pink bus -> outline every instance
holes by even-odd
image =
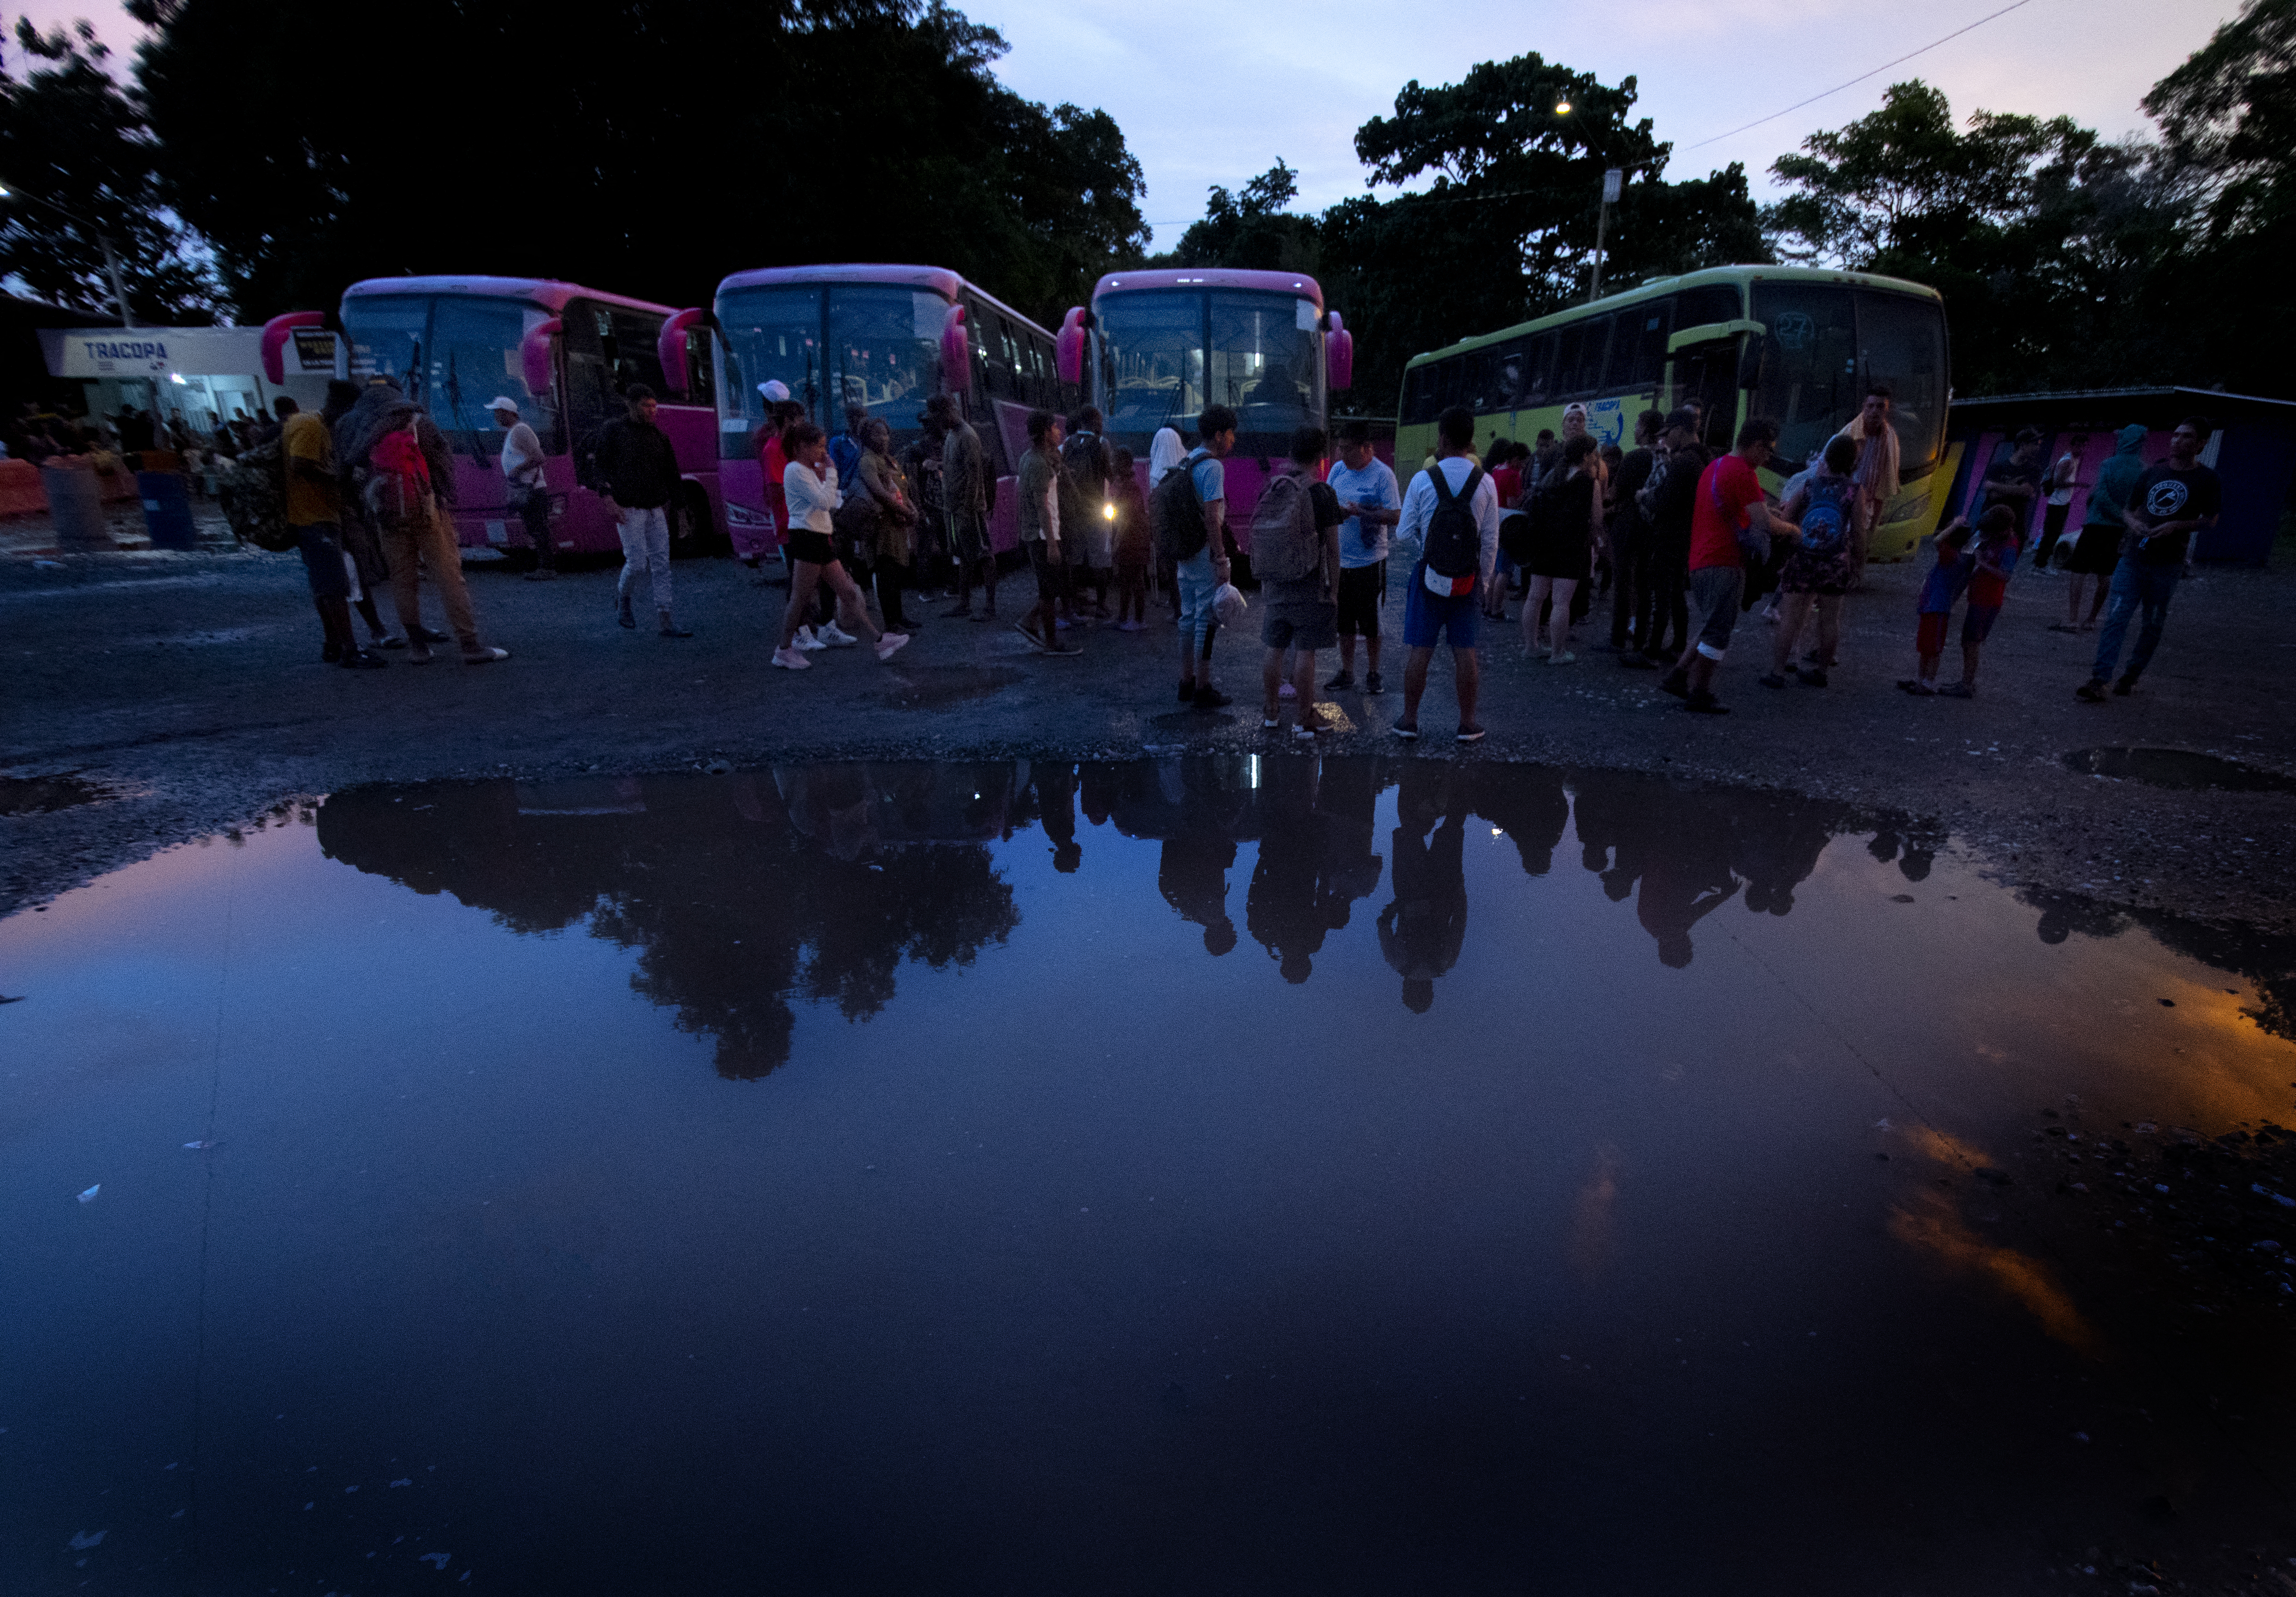
[[[783,542],[766,496],[758,440],[766,383],[778,381],[832,435],[842,429],[844,405],[856,402],[891,426],[897,453],[915,439],[925,400],[944,389],[959,397],[966,417],[980,431],[997,484],[991,513],[991,542],[1001,553],[1017,547],[1012,481],[1028,443],[1025,420],[1033,408],[1062,409],[1077,402],[1077,391],[1056,376],[1054,335],[953,272],[931,266],[848,264],[752,270],[728,276],[718,286],[712,312],[679,312],[679,315],[711,324],[719,473],[729,534],[737,555],[754,562]]]
[[[482,276],[408,277],[366,280],[347,289],[339,312],[354,382],[377,373],[393,375],[445,431],[455,455],[454,523],[460,545],[524,552],[531,548],[518,514],[509,510],[499,460],[505,436],[487,406],[498,395],[512,398],[546,451],[544,479],[553,499],[553,539],[562,551],[619,552],[617,527],[592,489],[579,481],[575,461],[605,422],[626,412],[620,391],[632,382],[651,386],[660,401],[656,419],[673,441],[685,483],[669,515],[675,553],[716,548],[723,527],[708,365],[695,348],[697,315],[557,281]],[[294,328],[326,325],[324,312],[278,316],[266,325],[262,348],[266,376],[277,381]]]
[[[1239,416],[1237,445],[1226,463],[1229,524],[1248,551],[1250,520],[1272,464],[1288,455],[1292,431],[1304,424],[1328,427],[1328,392],[1351,387],[1352,340],[1336,312],[1326,313],[1319,284],[1306,275],[1282,272],[1191,268],[1112,273],[1098,280],[1090,307],[1070,309],[1057,339],[1056,361],[1062,377],[1083,384],[1087,398],[1103,413],[1108,440],[1130,450],[1144,485],[1152,439],[1160,428],[1170,426],[1193,447],[1197,417],[1211,403],[1229,405]]]

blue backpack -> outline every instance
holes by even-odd
[[[1803,553],[1822,556],[1836,554],[1847,547],[1850,526],[1850,497],[1855,492],[1855,483],[1848,479],[1827,480],[1813,477],[1804,484],[1808,498],[1800,523],[1800,547]]]

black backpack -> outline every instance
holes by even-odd
[[[1428,469],[1438,504],[1429,519],[1424,542],[1425,565],[1437,575],[1452,578],[1474,577],[1479,572],[1480,561],[1480,533],[1472,507],[1475,494],[1485,475],[1480,465],[1472,466],[1462,487],[1455,496],[1440,463]]]
[[[1172,467],[1158,483],[1151,497],[1151,521],[1158,559],[1184,561],[1203,549],[1209,540],[1202,506],[1194,487],[1191,460],[1185,460]]]

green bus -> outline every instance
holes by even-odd
[[[1946,438],[1949,355],[1942,299],[1933,289],[1892,278],[1814,268],[1750,266],[1712,268],[1651,282],[1590,303],[1413,357],[1406,370],[1397,421],[1396,463],[1405,476],[1433,450],[1436,417],[1455,404],[1476,412],[1478,451],[1494,436],[1532,441],[1542,429],[1560,433],[1564,406],[1582,403],[1596,439],[1630,448],[1634,418],[1646,407],[1667,411],[1693,397],[1703,404],[1709,448],[1728,448],[1742,421],[1757,415],[1775,420],[1782,430],[1772,489],[1858,412],[1868,384],[1880,381],[1893,389],[1892,420],[1900,438],[1901,488],[1868,542],[1870,559],[1903,559],[1933,526],[1954,473]]]

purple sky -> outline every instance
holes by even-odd
[[[2147,129],[2137,101],[2239,10],[2230,0],[2036,0],[1900,67],[1743,135],[1693,151],[1685,147],[1801,100],[1996,11],[2005,0],[1942,0],[1933,6],[1881,5],[1864,0],[1643,0],[1635,5],[1464,4],[1449,0],[1406,6],[1341,0],[1309,6],[1239,6],[1231,0],[1168,0],[1147,9],[1031,0],[970,0],[960,8],[1002,30],[1014,48],[998,70],[1008,85],[1033,99],[1103,106],[1115,115],[1147,175],[1144,212],[1167,246],[1201,210],[1207,184],[1235,186],[1283,158],[1300,172],[1301,209],[1316,209],[1363,189],[1351,135],[1369,117],[1388,111],[1405,81],[1455,82],[1472,62],[1534,50],[1613,83],[1629,72],[1639,77],[1640,110],[1677,149],[1668,176],[1681,179],[1741,160],[1763,192],[1769,163],[1816,129],[1835,127],[1875,107],[1887,83],[1916,74],[1946,90],[1960,114],[1977,109],[2070,116],[2111,135]],[[123,53],[139,31],[111,0],[33,0],[25,12],[44,25],[85,14]]]

